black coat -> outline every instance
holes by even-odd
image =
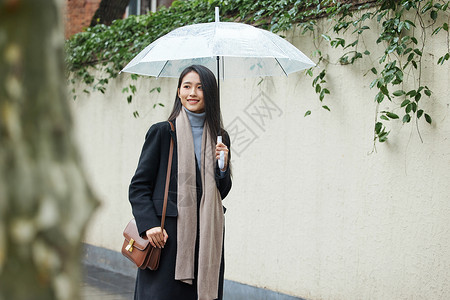
[[[129,188],[129,198],[140,235],[144,236],[146,231],[151,228],[160,226],[163,205],[166,176],[171,136],[174,140],[174,149],[169,188],[165,228],[169,237],[167,242],[162,252],[160,264],[158,271],[143,270],[139,269],[136,281],[135,299],[148,300],[197,300],[197,294],[196,281],[193,286],[174,280],[176,255],[177,229],[177,159],[176,132],[171,131],[169,122],[161,122],[151,126],[147,133],[137,168]],[[221,179],[218,167],[216,167],[216,183],[222,198],[226,197],[231,188],[231,178],[229,168]],[[199,205],[202,193],[200,172],[197,167],[197,200]],[[219,299],[221,299],[223,284],[223,254],[220,276]],[[229,137],[225,133],[223,141],[230,149]]]

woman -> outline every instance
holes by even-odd
[[[158,271],[138,270],[135,291],[135,299],[146,300],[205,300],[222,299],[223,287],[224,260],[223,255],[224,211],[221,201],[228,193],[231,188],[229,138],[222,126],[217,84],[214,74],[208,68],[198,65],[194,65],[185,69],[180,75],[173,109],[169,119],[174,125],[176,131],[171,131],[169,122],[161,122],[153,125],[148,131],[136,172],[131,181],[129,192],[129,198],[140,235],[147,236],[152,246],[163,248]],[[175,140],[164,233],[160,227],[170,142],[171,137]],[[220,171],[217,162],[222,150],[225,155],[225,167]],[[216,143],[218,132],[223,136],[224,143]]]

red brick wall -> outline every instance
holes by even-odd
[[[64,22],[65,28],[65,38],[67,39],[71,37],[74,33],[82,32],[84,28],[88,27],[95,12],[99,6],[101,0],[66,0],[66,5],[64,14],[65,18]],[[150,0],[141,0],[141,5],[142,13],[146,13],[150,8]],[[157,7],[164,5],[164,6],[169,7],[174,0],[157,0]]]
[[[83,31],[83,29],[89,26],[91,21],[92,17],[97,9],[101,0],[66,0],[65,17],[65,37],[68,38],[74,34]]]

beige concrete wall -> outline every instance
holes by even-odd
[[[435,66],[438,56],[445,52],[446,43],[437,39],[426,46],[422,81],[434,91],[432,99],[423,101],[423,107],[433,118],[433,126],[422,120],[404,125],[399,121],[390,123],[391,134],[388,143],[377,145],[377,152],[373,154],[373,132],[376,106],[372,100],[376,92],[368,87],[374,76],[366,75],[368,59],[353,66],[329,66],[328,88],[333,92],[326,100],[331,112],[322,109],[311,86],[311,79],[302,73],[292,75],[287,78],[266,78],[259,84],[260,79],[227,80],[222,83],[222,110],[225,124],[233,140],[233,190],[223,202],[228,209],[226,216],[226,279],[310,299],[450,299],[450,170],[449,65]],[[140,79],[139,92],[133,104],[127,104],[125,94],[120,93],[129,75],[123,74],[109,86],[106,94],[81,95],[73,104],[76,130],[84,161],[91,181],[102,203],[93,220],[86,238],[87,243],[119,251],[122,241],[121,230],[132,215],[127,198],[127,188],[136,166],[146,130],[153,123],[167,118],[175,95],[176,79]],[[295,31],[288,33],[290,40],[307,54],[313,52],[311,37],[298,35]],[[163,88],[159,95],[147,91],[156,86]],[[153,109],[153,104],[159,101],[165,103],[167,107]],[[397,106],[391,102],[381,105],[380,110]],[[140,118],[133,118],[132,112],[139,110]],[[313,114],[305,119],[304,114],[310,108]]]

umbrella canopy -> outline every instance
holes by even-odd
[[[177,77],[187,67],[194,64],[199,64],[208,67],[219,78],[217,71],[217,63],[219,67],[220,79],[233,78],[285,75],[315,66],[313,62],[299,50],[287,41],[275,34],[246,24],[229,22],[219,22],[216,9],[216,22],[184,26],[174,30],[153,42],[138,54],[122,71],[125,72],[158,77]]]

